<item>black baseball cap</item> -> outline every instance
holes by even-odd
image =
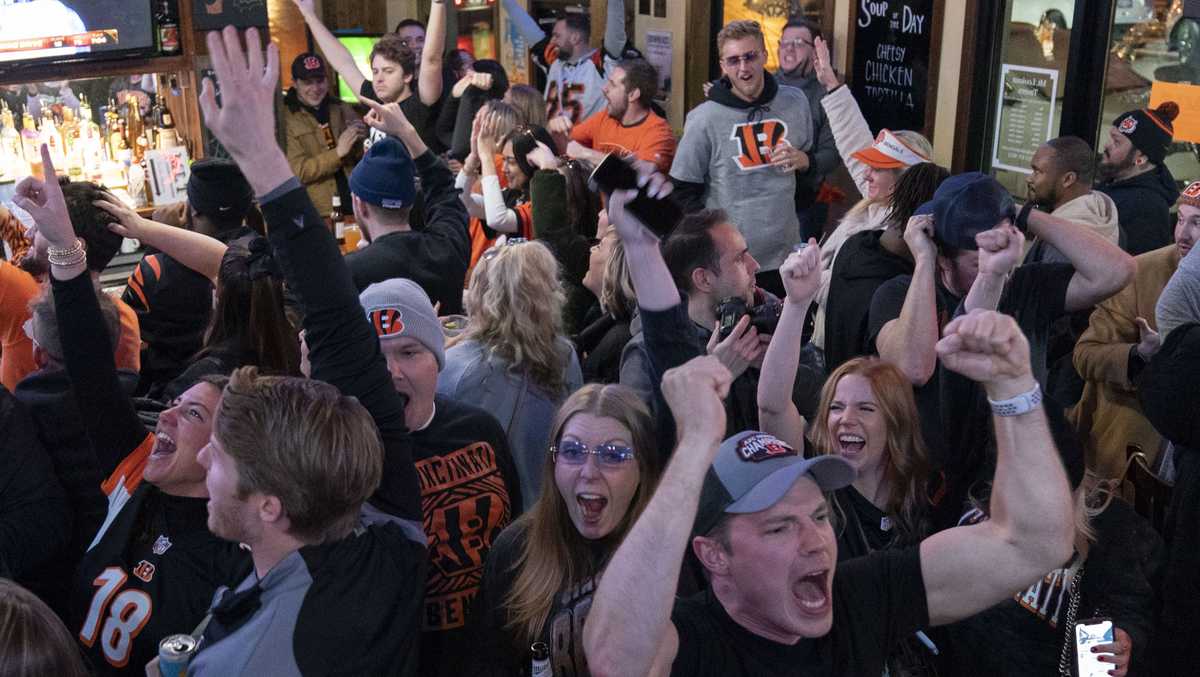
[[[708,534],[725,514],[746,514],[766,510],[782,499],[800,477],[806,475],[814,480],[822,491],[831,491],[850,485],[857,474],[849,462],[839,456],[823,455],[805,459],[791,446],[771,435],[757,431],[746,431],[726,439],[721,445],[707,475],[702,489],[697,517],[692,532],[696,536]]]
[[[292,63],[291,70],[292,78],[296,80],[305,79],[327,78],[325,62],[321,56],[312,52],[306,52],[297,56]]]
[[[978,248],[974,238],[976,234],[993,228],[1004,218],[1015,219],[1015,204],[1009,192],[991,176],[978,172],[969,172],[949,177],[938,186],[932,199],[924,203],[914,211],[914,215],[932,215],[934,234],[938,243],[962,250],[973,250]]]

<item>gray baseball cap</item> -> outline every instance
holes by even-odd
[[[753,513],[768,509],[782,498],[801,476],[808,475],[822,491],[831,491],[850,485],[856,476],[853,466],[840,456],[824,455],[805,459],[791,446],[771,435],[757,431],[746,431],[726,439],[722,444],[704,482],[693,535],[705,535],[715,527],[723,515]]]

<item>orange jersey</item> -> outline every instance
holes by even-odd
[[[571,132],[571,139],[585,146],[601,152],[616,152],[623,155],[632,155],[640,159],[654,163],[663,173],[669,172],[675,153],[677,141],[673,131],[667,121],[651,111],[642,121],[626,127],[618,120],[610,116],[606,110],[602,110],[574,127]]]

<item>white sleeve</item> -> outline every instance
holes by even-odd
[[[605,56],[610,56],[614,60],[621,58],[627,39],[625,24],[625,0],[608,0],[607,5],[606,23],[603,47],[605,52]]]
[[[472,177],[465,172],[460,170],[455,181],[455,188],[460,191],[460,199],[471,217],[485,219],[486,215],[483,202],[483,197],[472,192],[474,187],[475,182]]]
[[[482,181],[484,206],[486,214],[485,220],[489,228],[503,233],[515,233],[518,229],[518,221],[516,213],[505,205],[503,194],[499,184],[499,178],[495,176],[483,176]]]
[[[874,138],[862,113],[848,86],[842,86],[827,94],[820,102],[826,113],[838,152],[861,194],[865,195],[867,191],[866,177],[868,166],[853,158],[852,154],[874,144]]]

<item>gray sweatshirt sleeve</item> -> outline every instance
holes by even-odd
[[[604,50],[612,59],[620,59],[627,41],[627,36],[625,26],[625,0],[608,0],[607,7],[604,41]]]
[[[1200,247],[1194,247],[1182,260],[1161,294],[1156,305],[1156,319],[1157,327],[1164,341],[1172,330],[1181,324],[1200,321],[1200,254],[1196,253]]]
[[[545,33],[529,13],[514,0],[502,0],[503,6],[518,33],[526,40],[529,45],[533,45],[545,38]]]

